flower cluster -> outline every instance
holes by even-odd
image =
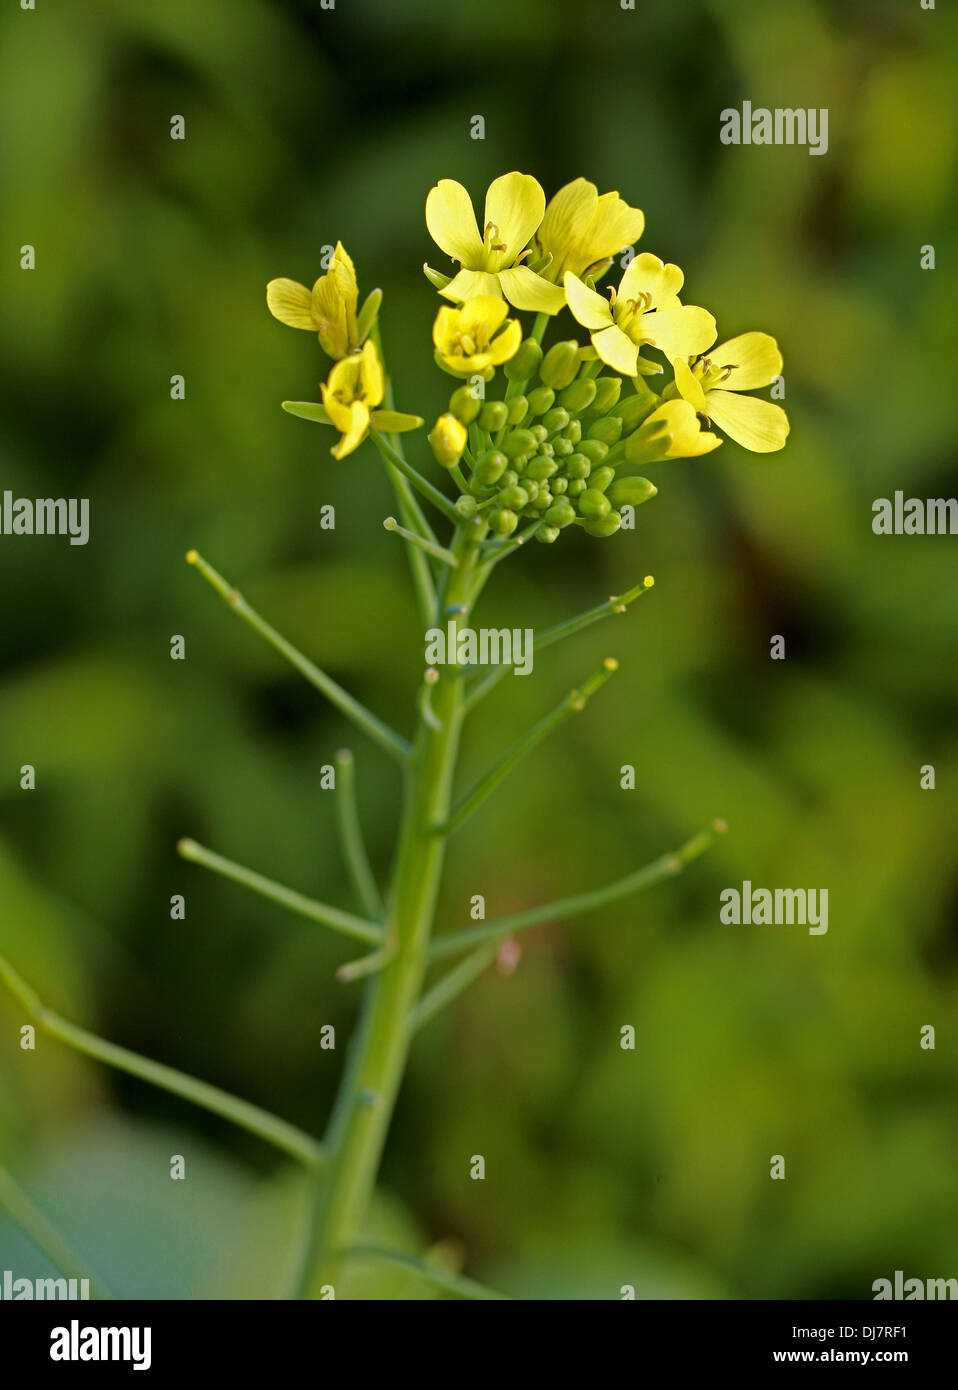
[[[455,180],[440,180],[426,199],[426,226],[437,245],[458,267],[451,276],[426,264],[424,273],[445,300],[433,325],[434,358],[441,369],[460,382],[428,437],[434,456],[453,475],[461,493],[455,509],[462,521],[483,520],[494,535],[509,536],[527,517],[540,541],[553,542],[563,529],[576,523],[592,536],[611,536],[621,523],[620,507],[646,501],[657,489],[635,470],[666,459],[701,456],[722,444],[713,425],[747,449],[764,454],[783,447],[789,428],[786,412],[772,401],[746,393],[770,386],[781,377],[782,358],[774,338],[763,332],[745,333],[716,346],[717,326],[710,311],[681,299],[685,277],[679,267],[633,246],[644,230],[644,215],[614,192],[603,193],[582,177],[562,187],[548,203],[536,178],[515,171],[495,179],[487,191],[481,228],[466,189]],[[421,418],[381,409],[387,387],[378,347],[379,291],[373,291],[360,310],[353,262],[338,244],[332,262],[311,290],[290,280],[273,280],[267,294],[270,311],[286,325],[313,330],[334,364],[321,390],[323,405],[287,404],[296,413],[334,425],[341,434],[333,455],[349,455],[371,430],[394,433],[421,425]],[[565,310],[588,335],[587,342],[569,338],[542,347],[550,321]],[[596,287],[620,256],[622,277],[603,293]],[[486,392],[502,369],[505,389]],[[511,310],[537,316],[527,328]]]

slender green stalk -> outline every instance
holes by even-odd
[[[618,664],[613,658],[607,658],[601,669],[588,679],[582,687],[571,691],[558,706],[518,739],[512,746],[484,775],[458,804],[447,822],[439,828],[447,835],[459,828],[486,800],[510,772],[557,727],[574,714],[582,711],[591,697],[617,670]]]
[[[431,944],[430,959],[437,959],[452,955],[485,941],[496,940],[515,932],[531,928],[547,921],[555,921],[589,912],[675,875],[711,846],[717,836],[725,832],[726,827],[724,821],[716,820],[675,852],[665,855],[631,874],[601,888],[505,916],[482,926],[444,934]]]
[[[650,574],[643,581],[620,596],[612,596],[605,602],[534,637],[533,652],[538,653],[555,643],[607,617],[625,613],[628,606],[654,585],[654,579]],[[481,668],[467,668],[467,675],[472,681],[466,700],[467,713],[512,670],[514,666],[510,664],[491,668],[488,672],[480,673]]]
[[[87,1280],[93,1297],[102,1300],[112,1299],[112,1295],[102,1282],[86,1272],[83,1262],[28,1195],[5,1169],[0,1166],[0,1206],[38,1249],[42,1251],[56,1268],[68,1279],[79,1281]]]
[[[412,1015],[412,1028],[416,1033],[439,1012],[468,988],[494,962],[502,947],[502,941],[498,937],[493,941],[482,944],[457,965],[449,970],[438,982],[422,995]]]
[[[367,976],[383,968],[392,958],[395,954],[395,945],[388,945],[355,960],[346,963],[338,968],[336,972],[336,978],[341,983],[349,983]]]
[[[223,876],[311,920],[350,937],[374,943],[381,943],[385,935],[381,926],[353,915],[335,907],[307,897],[209,850],[189,838],[178,841],[177,852],[184,858]]]
[[[113,1068],[124,1072],[188,1100],[226,1119],[272,1144],[311,1168],[319,1168],[326,1159],[321,1145],[306,1133],[252,1104],[237,1098],[216,1087],[102,1039],[69,1022],[44,1006],[37,995],[4,958],[0,957],[0,978],[43,1032],[77,1051]]]
[[[463,681],[458,667],[445,667],[431,688],[433,722],[421,720],[407,775],[403,814],[389,900],[388,941],[397,948],[393,958],[367,981],[361,1016],[326,1136],[330,1163],[316,1194],[315,1210],[302,1262],[301,1292],[311,1297],[338,1278],[342,1250],[359,1238],[404,1070],[410,1041],[412,1012],[421,992],[446,842],[433,828],[449,815],[452,781],[462,720]],[[453,543],[459,565],[448,573],[442,602],[471,610],[482,581],[476,572],[477,553],[485,527],[460,527]]]
[[[536,520],[521,533],[508,540],[489,542],[482,556],[487,573],[495,565],[520,548],[530,540],[543,524],[542,520]]]
[[[397,534],[404,538],[408,543],[418,548],[427,554],[447,565],[454,568],[458,562],[450,550],[440,545],[424,539],[403,527],[392,517],[387,517],[383,523],[384,529]]]
[[[364,911],[373,922],[381,922],[385,914],[385,908],[367,854],[360,824],[357,800],[354,757],[349,749],[339,749],[335,756],[338,772],[336,804],[341,843],[343,854],[355,891]]]
[[[409,744],[294,647],[257,613],[236,590],[194,549],[187,553],[187,560],[242,619],[300,672],[317,689],[360,728],[402,763],[409,757]]]
[[[457,525],[460,519],[452,502],[405,460],[380,432],[371,429],[370,437],[384,458],[390,463],[412,483],[413,487],[450,521]]]
[[[370,1259],[391,1263],[414,1272],[437,1287],[462,1299],[477,1300],[506,1300],[505,1296],[467,1277],[455,1274],[429,1262],[392,1248],[370,1243],[354,1243],[347,1247],[343,1253],[350,1260]]]

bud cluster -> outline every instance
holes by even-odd
[[[510,383],[504,399],[480,399],[473,385],[460,386],[450,397],[449,415],[467,430],[473,447],[467,490],[455,506],[464,519],[484,515],[493,534],[505,538],[515,531],[523,518],[539,522],[535,538],[547,544],[555,541],[563,529],[576,524],[592,536],[609,537],[621,527],[621,505],[639,505],[656,494],[656,488],[643,477],[616,478],[616,466],[627,462],[625,443],[660,401],[651,391],[621,397],[623,382],[620,376],[595,376],[597,359],[592,349],[571,340],[557,342],[544,353],[535,338],[527,338],[503,368]]]

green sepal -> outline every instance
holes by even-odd
[[[424,419],[418,416],[392,410],[374,410],[371,414],[371,422],[376,429],[388,434],[406,432],[420,428],[424,425]]]
[[[359,342],[363,343],[376,322],[383,297],[382,289],[377,288],[372,290],[365,300],[359,312],[357,319],[357,334]]]
[[[423,271],[427,279],[436,289],[441,290],[447,287],[451,282],[452,277],[444,275],[444,274],[431,268],[427,263],[423,263]]]
[[[323,424],[333,425],[323,404],[312,402],[282,401],[282,409],[288,413],[297,417]]]

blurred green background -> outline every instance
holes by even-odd
[[[871,535],[875,497],[954,493],[956,15],[885,0],[698,0],[625,10],[564,0],[341,0],[333,11],[307,0],[44,0],[34,13],[6,5],[0,27],[3,346],[0,485],[18,494],[91,497],[92,543],[0,537],[0,948],[52,1006],[103,1035],[226,1087],[318,1133],[326,1121],[359,993],[332,978],[351,948],[175,857],[183,834],[319,897],[349,903],[320,768],[345,741],[356,750],[365,824],[377,869],[387,868],[398,810],[395,771],[225,610],[182,561],[195,544],[287,635],[406,732],[423,661],[405,557],[379,523],[395,505],[372,446],[336,465],[327,432],[281,414],[281,398],[315,398],[325,363],[314,341],[269,319],[263,288],[277,274],[313,283],[322,246],[343,238],[365,288],[384,287],[382,326],[401,408],[435,416],[448,394],[428,338],[438,302],[419,266],[444,263],[423,226],[424,196],[440,176],[461,179],[480,202],[488,180],[512,168],[535,173],[549,193],[580,173],[646,210],[643,247],[685,267],[687,298],[715,312],[722,340],[754,327],[781,341],[792,435],[783,454],[750,456],[730,442],[705,460],[657,466],[658,499],[612,541],[569,536],[513,558],[487,596],[487,621],[544,627],[653,573],[657,587],[629,613],[541,656],[532,679],[504,681],[468,731],[463,785],[607,653],[621,658],[621,674],[453,841],[440,922],[464,923],[469,895],[484,892],[491,916],[612,879],[677,844],[717,813],[732,833],[678,882],[584,920],[531,933],[512,977],[491,972],[417,1041],[383,1170],[376,1229],[415,1250],[443,1238],[462,1243],[468,1271],[519,1297],[713,1297],[870,1297],[874,1278],[958,1274],[956,1059],[956,541]],[[79,1059],[41,1035],[35,1054],[18,1049],[21,1009],[0,997],[0,1157],[117,1293],[137,1297],[284,1296],[302,1205],[300,1178],[267,1148],[199,1110]],[[830,151],[720,145],[719,112],[743,102],[829,108]],[[719,924],[718,892],[742,882],[830,890],[830,932]],[[47,1263],[0,1218],[0,1268],[43,1273]],[[419,1295],[421,1287],[368,1271],[367,1293]],[[170,1154],[187,1156],[188,1181],[169,1181]],[[18,790],[20,765],[37,766],[37,790]],[[619,790],[621,764],[636,765],[638,790]],[[770,1155],[786,1156],[786,1182],[769,1181]],[[169,920],[172,893],[187,895],[186,921]],[[937,1050],[919,1050],[919,1027],[937,1026]],[[186,117],[186,141],[169,140],[170,115]],[[169,660],[171,635],[186,637],[187,661]],[[467,1176],[475,1152],[487,1157],[486,1182]],[[337,1051],[318,1049],[325,1023],[337,1026]],[[18,269],[24,242],[37,248],[36,271]],[[619,1050],[621,1025],[636,1026],[636,1051]],[[787,660],[769,660],[771,635],[785,635]],[[937,790],[919,790],[924,763],[936,766]],[[337,507],[337,530],[318,528],[325,503]],[[186,400],[169,399],[172,374],[186,376]],[[937,270],[918,268],[924,244],[936,246]],[[472,115],[485,115],[486,140],[468,138]]]

